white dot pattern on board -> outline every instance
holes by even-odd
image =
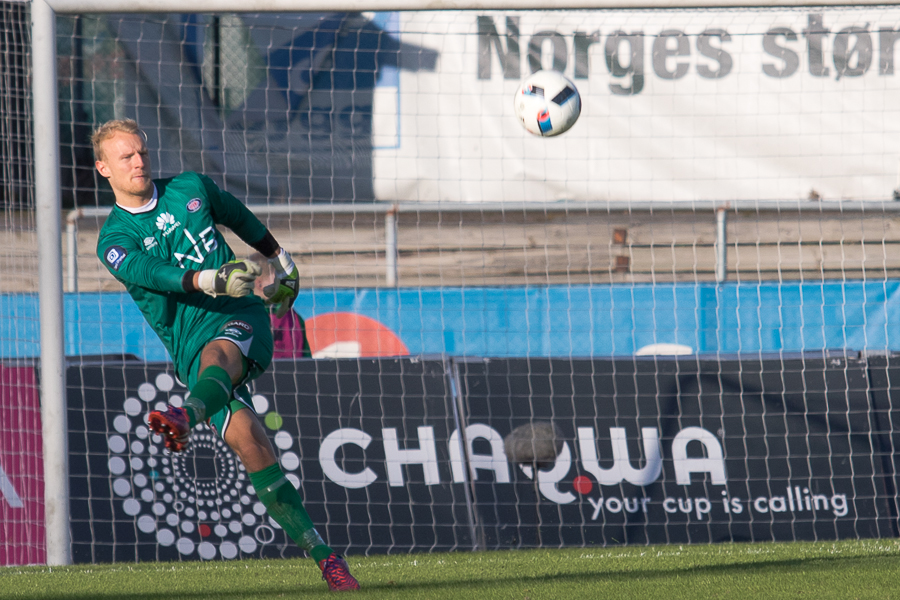
[[[175,539],[174,534],[170,530],[166,529],[160,529],[157,533],[157,540],[160,545],[166,546],[170,546],[174,543]]]
[[[113,435],[108,438],[108,446],[111,451],[116,453],[120,453],[125,451],[127,447],[127,443],[123,437],[118,435]]]
[[[116,495],[121,496],[130,496],[132,491],[132,487],[130,482],[126,479],[120,478],[116,478],[113,483],[113,490]]]
[[[131,420],[127,416],[123,415],[119,415],[114,419],[113,424],[114,429],[120,433],[126,434],[130,432],[131,428]]]
[[[162,373],[157,376],[155,380],[155,387],[160,391],[164,392],[168,392],[172,390],[174,386],[175,382],[173,377],[167,373]]]
[[[193,553],[195,547],[195,543],[191,539],[182,537],[178,539],[177,544],[177,549],[181,554],[186,555]]]
[[[226,541],[221,544],[220,549],[222,556],[227,559],[233,559],[237,557],[238,552],[238,548],[233,542]]]
[[[149,402],[156,398],[157,394],[157,388],[151,383],[146,382],[141,384],[138,388],[138,395],[144,402]]]
[[[246,553],[254,553],[258,546],[256,541],[253,537],[247,536],[242,536],[239,541],[239,546],[242,551]]]
[[[109,472],[115,475],[120,475],[124,473],[126,469],[126,462],[120,457],[116,456],[109,459],[108,464]]]
[[[274,437],[274,441],[276,446],[280,449],[285,450],[289,449],[293,444],[293,438],[290,433],[282,430],[276,433]]]
[[[139,501],[130,497],[123,502],[123,511],[127,514],[131,516],[135,516],[141,513],[141,506]]]
[[[282,466],[286,469],[292,471],[296,470],[300,465],[300,461],[299,457],[296,453],[292,452],[285,452],[281,457],[280,461]]]
[[[258,414],[263,415],[269,411],[269,403],[268,399],[264,396],[260,395],[254,395],[252,398],[252,402],[255,410]]]
[[[205,541],[201,542],[198,548],[198,554],[204,559],[209,560],[214,559],[217,553],[216,547],[209,542]]]
[[[123,408],[126,414],[130,416],[136,416],[140,414],[143,410],[143,406],[138,398],[130,397],[125,400]]]
[[[121,499],[121,511],[135,519],[135,527],[144,534],[153,535],[160,546],[175,547],[180,554],[186,556],[196,553],[202,559],[209,560],[220,556],[225,559],[238,558],[241,553],[254,554],[261,547],[274,542],[278,526],[266,515],[263,505],[257,502],[245,470],[229,447],[204,423],[192,430],[191,445],[186,452],[178,454],[160,453],[161,438],[146,427],[147,410],[164,410],[168,403],[177,406],[183,405],[182,395],[172,393],[180,383],[170,373],[160,373],[150,382],[143,382],[122,401],[122,413],[112,419],[114,431],[107,439],[110,455],[108,465],[111,474],[119,477],[113,480],[113,490]],[[283,451],[292,448],[295,440],[289,432],[282,430],[275,433],[275,445]],[[215,477],[194,472],[198,457],[215,462]],[[286,470],[297,470],[301,462],[296,452],[287,452],[279,459]],[[253,398],[254,406],[262,415],[271,408],[269,398],[256,394]],[[297,487],[300,479],[290,473],[287,478]]]
[[[151,517],[147,515],[143,515],[138,518],[138,528],[145,533],[150,533],[156,530],[156,521]]]

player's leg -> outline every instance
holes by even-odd
[[[303,504],[301,496],[277,463],[273,448],[259,420],[251,409],[234,411],[223,437],[238,456],[248,472],[251,483],[267,512],[298,545],[309,553],[323,571],[323,577],[331,589],[341,591],[359,589],[359,584],[350,573],[346,562],[327,545],[317,531]]]
[[[168,406],[165,411],[152,411],[147,419],[151,430],[163,436],[166,446],[170,451],[179,452],[184,450],[189,440],[190,429],[223,409],[231,397],[234,384],[242,380],[246,375],[246,361],[239,347],[229,339],[214,339],[204,347],[200,359],[199,375],[184,401],[183,407]]]
[[[246,469],[258,496],[270,515],[296,543],[310,553],[322,570],[324,578],[332,590],[358,590],[358,584],[349,572],[346,562],[326,545],[316,530],[304,507],[299,493],[287,479],[277,462],[274,450],[255,414],[248,389],[244,383],[259,376],[272,360],[272,340],[266,313],[242,315],[243,319],[230,321],[221,328],[216,338],[204,347],[200,357],[197,378],[184,402],[185,410],[169,406],[165,414],[182,411],[184,437],[196,423],[205,420],[232,448]],[[172,436],[177,443],[182,438]]]
[[[229,401],[234,385],[247,379],[255,378],[267,368],[272,359],[272,338],[268,315],[263,304],[247,306],[230,318],[223,319],[217,327],[213,321],[211,332],[208,324],[198,324],[198,336],[210,331],[209,339],[191,365],[175,370],[185,373],[189,391],[182,407],[169,406],[163,411],[152,411],[147,418],[150,429],[163,437],[166,446],[170,451],[179,452],[186,448],[191,428],[222,410]]]

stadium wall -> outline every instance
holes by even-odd
[[[630,356],[651,345],[676,344],[702,354],[739,354],[766,352],[806,352],[837,348],[869,352],[900,350],[900,325],[887,317],[900,309],[900,281],[829,281],[746,284],[645,284],[576,286],[364,289],[319,289],[302,291],[294,307],[306,320],[334,312],[359,314],[389,329],[413,355],[434,354],[505,357]],[[67,356],[132,354],[149,361],[168,361],[163,347],[125,293],[86,293],[65,295],[66,351]],[[0,295],[0,359],[36,357],[39,351],[37,294]],[[350,341],[356,339],[357,331],[335,331],[334,336]]]

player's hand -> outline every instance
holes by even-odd
[[[225,295],[233,297],[241,297],[251,294],[254,288],[254,281],[261,273],[261,269],[256,262],[249,260],[239,261],[235,260],[224,264],[220,268],[201,271],[198,278],[198,287],[205,293],[211,296]]]
[[[276,317],[281,318],[290,310],[299,292],[299,273],[290,255],[282,248],[276,257],[268,259],[275,273],[275,282],[262,289],[269,304],[277,305]]]

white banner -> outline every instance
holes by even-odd
[[[900,8],[842,9],[615,11],[424,12],[398,14],[402,42],[439,53],[434,69],[404,69],[375,88],[373,129],[375,193],[380,200],[485,202],[502,201],[726,201],[889,200],[897,187],[900,152],[900,76],[895,65],[900,38]],[[572,129],[558,138],[538,138],[526,132],[515,118],[512,99],[522,79],[537,68],[556,68],[575,82],[583,101],[582,116]]]

